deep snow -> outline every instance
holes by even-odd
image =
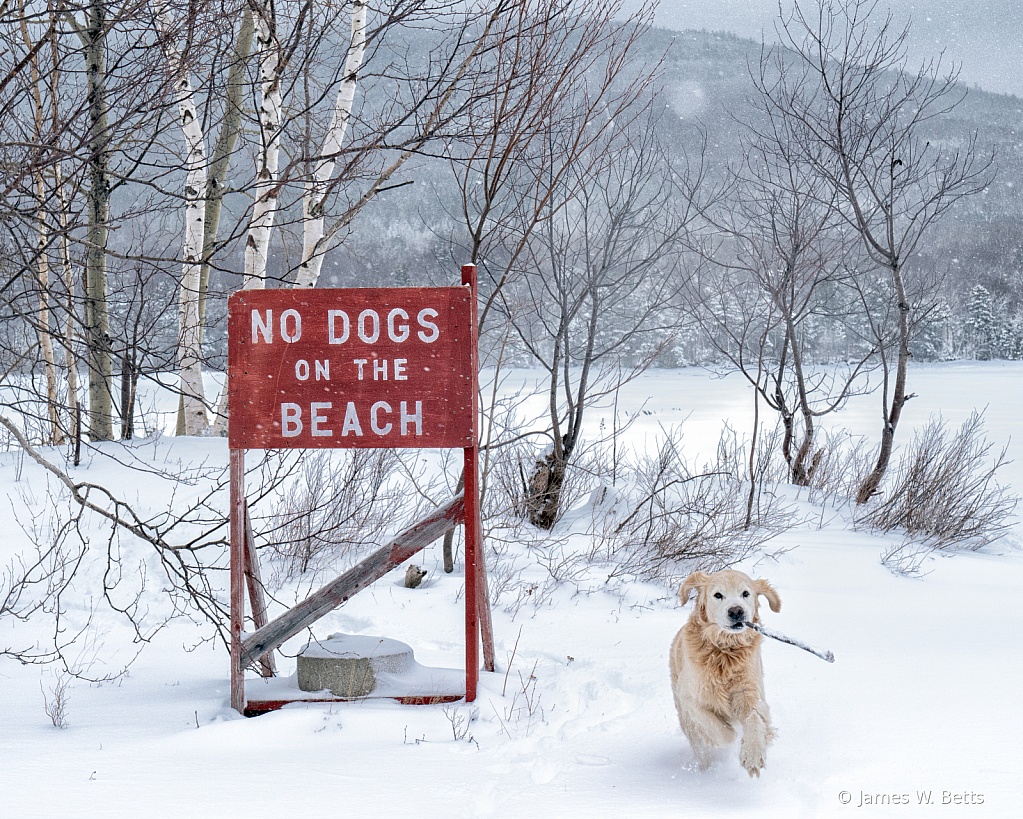
[[[412,707],[386,701],[290,707],[255,719],[242,719],[227,707],[228,660],[222,647],[200,642],[208,632],[181,620],[157,634],[124,676],[109,684],[72,683],[66,730],[57,730],[44,713],[41,686],[53,686],[53,671],[0,659],[0,787],[4,817],[357,816],[645,817],[911,815],[1018,816],[1023,792],[1017,761],[1023,710],[1016,690],[1023,673],[1017,609],[1023,581],[1023,527],[980,552],[930,558],[923,579],[895,576],[878,559],[889,539],[850,529],[847,510],[815,507],[786,487],[788,500],[811,521],[780,536],[738,567],[770,580],[782,596],[782,612],[762,615],[766,626],[836,654],[833,666],[781,642],[765,641],[766,688],[778,734],[761,779],[750,779],[738,765],[736,747],[723,752],[712,770],[699,772],[675,718],[667,676],[667,646],[686,617],[672,588],[648,582],[610,588],[595,574],[564,583],[544,605],[494,611],[498,673],[482,675],[478,701],[471,705]],[[461,574],[443,575],[437,545],[418,558],[430,573],[422,588],[404,589],[398,569],[313,627],[318,636],[337,631],[392,637],[413,646],[418,663],[457,668],[462,664]],[[1023,364],[996,362],[917,366],[909,376],[914,393],[898,435],[904,444],[933,411],[957,425],[975,408],[986,408],[986,436],[999,446],[1013,438],[1002,480],[1023,490],[1023,448],[1017,435],[1023,404]],[[684,418],[686,451],[711,453],[724,418],[741,432],[750,425],[750,396],[740,381],[693,370],[650,372],[628,385],[618,405],[647,410],[627,433],[637,447]],[[97,617],[95,672],[130,655],[132,635],[111,616]],[[226,459],[223,441],[164,439],[150,447],[164,462]],[[0,454],[0,481],[15,507],[26,485],[37,496],[44,492],[35,466]],[[878,399],[858,398],[830,423],[876,438]],[[2,510],[2,565],[23,542],[7,508]],[[31,633],[34,627],[0,621],[0,646]],[[465,737],[456,741],[453,728],[469,717]],[[145,483],[130,488],[134,497],[146,497]],[[295,662],[283,657],[280,668],[290,674]]]

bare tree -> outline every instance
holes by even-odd
[[[514,280],[502,289],[494,308],[505,318],[532,360],[546,372],[549,448],[533,467],[524,494],[531,522],[542,528],[551,529],[559,515],[566,470],[579,445],[586,410],[602,397],[613,393],[652,362],[657,349],[643,349],[642,341],[656,331],[669,331],[677,324],[672,301],[678,279],[680,236],[689,214],[678,209],[671,157],[656,137],[656,117],[649,117],[614,132],[610,143],[599,148],[613,159],[600,176],[590,176],[585,160],[567,170],[565,184],[576,192],[536,232]],[[551,150],[565,139],[558,131],[547,136]]]
[[[642,66],[637,44],[652,20],[652,7],[646,4],[621,23],[621,4],[590,2],[567,4],[558,0],[532,0],[516,4],[491,32],[488,47],[481,52],[482,71],[477,72],[467,93],[474,102],[467,112],[467,129],[460,139],[451,143],[447,153],[461,195],[456,220],[465,238],[456,243],[467,260],[480,266],[485,301],[480,312],[480,330],[485,349],[503,350],[509,338],[517,335],[512,316],[527,326],[529,310],[535,308],[523,294],[523,276],[544,242],[541,236],[578,196],[597,198],[596,190],[587,187],[610,171],[625,150],[626,134],[647,109],[644,102],[659,71],[659,61]],[[450,535],[445,542],[446,566],[450,566]],[[487,451],[509,442],[488,440]],[[591,401],[584,388],[584,403]],[[560,374],[560,361],[553,371]]]
[[[779,442],[791,482],[808,486],[824,452],[816,448],[815,433],[817,419],[841,407],[848,396],[861,387],[856,381],[874,362],[878,347],[874,340],[842,356],[847,365],[835,371],[817,366],[815,331],[827,324],[839,326],[845,334],[856,331],[849,320],[863,309],[856,284],[860,259],[838,214],[837,193],[798,154],[799,141],[786,119],[772,117],[770,108],[761,122],[754,118],[747,120],[741,141],[743,160],[724,185],[699,207],[703,228],[690,236],[690,246],[699,262],[687,284],[687,301],[710,342],[756,389],[756,399],[777,414],[784,430]],[[695,201],[705,192],[689,189],[688,196]]]
[[[965,91],[958,86],[956,70],[942,75],[940,59],[926,63],[914,72],[907,69],[905,44],[909,26],[899,29],[889,13],[879,17],[877,0],[818,0],[798,6],[780,22],[783,45],[764,53],[760,74],[754,78],[763,108],[780,121],[786,121],[800,159],[822,178],[836,197],[838,213],[861,240],[868,258],[889,278],[899,334],[893,360],[882,350],[884,421],[877,463],[859,490],[857,501],[862,504],[875,494],[889,464],[896,428],[909,395],[906,390],[914,306],[907,285],[907,266],[929,232],[955,202],[982,189],[990,179],[991,160],[978,156],[975,136],[952,148],[927,141],[928,123],[949,113],[962,101]]]
[[[46,399],[48,432],[44,438],[56,444],[63,439],[58,412],[57,373],[51,325],[50,288],[50,267],[48,249],[50,242],[50,229],[47,204],[47,188],[44,168],[36,167],[33,174],[35,199],[36,237],[35,265],[38,291],[37,323],[39,342],[43,360],[46,380]],[[44,79],[39,65],[40,54],[29,31],[28,18],[23,1],[20,10],[20,28],[29,61],[30,89],[32,99],[33,125],[32,143],[41,144],[47,127],[44,104],[43,85]],[[51,14],[50,25],[44,34],[47,38],[53,35],[53,18]],[[57,119],[55,100],[52,99],[54,119]]]
[[[466,113],[467,127],[447,152],[460,193],[458,220],[466,229],[466,240],[457,242],[472,264],[479,264],[490,287],[480,318],[481,332],[487,332],[489,312],[537,228],[570,201],[584,181],[604,173],[612,155],[596,147],[608,145],[610,132],[626,127],[643,113],[644,106],[636,103],[650,91],[661,65],[639,66],[638,42],[652,21],[653,7],[647,3],[625,20],[620,22],[621,4],[586,0],[582,4],[553,0],[520,1],[489,33],[488,41],[480,53],[480,67],[466,93],[473,103]],[[562,140],[556,144],[549,137],[556,132]],[[528,170],[544,167],[545,173]]]
[[[468,99],[464,86],[490,41],[490,33],[513,2],[504,0],[492,8],[406,0],[372,13],[365,3],[356,0],[350,10],[350,32],[340,69],[325,80],[316,76],[316,61],[323,58],[312,44],[330,38],[303,33],[304,12],[286,23],[281,10],[269,5],[256,16],[257,59],[259,66],[257,170],[252,191],[254,201],[246,232],[243,288],[262,287],[269,275],[270,245],[275,224],[283,234],[294,227],[302,234],[298,264],[288,265],[281,279],[300,287],[316,287],[325,256],[339,244],[344,232],[371,201],[390,188],[391,177],[430,143],[441,138],[457,120]],[[444,24],[438,30],[439,45],[430,53],[425,70],[417,71],[408,55],[389,63],[388,47],[409,48],[408,34],[431,14]],[[395,99],[370,109],[356,137],[351,136],[357,90],[364,80],[359,72],[370,73],[365,95],[375,96],[383,84]],[[301,215],[290,216],[290,190],[300,190]],[[217,431],[223,431],[228,413],[224,392],[218,412]],[[329,107],[319,104],[332,90],[334,99]],[[294,157],[281,169],[281,151]],[[337,17],[331,12],[323,30]]]

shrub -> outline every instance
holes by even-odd
[[[1010,526],[1017,499],[996,482],[996,472],[1006,463],[1004,450],[993,460],[988,457],[993,446],[982,436],[983,416],[975,412],[954,434],[950,434],[941,418],[934,418],[918,433],[889,481],[885,499],[874,501],[857,521],[884,532],[904,531],[910,540],[921,541],[936,549],[966,548],[976,550],[1002,536]]]
[[[733,432],[724,430],[715,461],[699,471],[693,470],[682,454],[680,431],[669,430],[656,456],[641,459],[635,473],[636,500],[630,510],[609,532],[605,527],[607,556],[628,570],[647,576],[669,579],[696,569],[715,570],[737,563],[790,525],[790,515],[775,494],[764,490],[762,479],[769,460],[764,454],[771,443],[762,441],[754,458],[756,475],[752,488],[745,470],[748,462]]]

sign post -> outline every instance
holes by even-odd
[[[476,267],[462,267],[462,287],[406,288],[242,290],[229,299],[229,406],[231,566],[231,703],[238,711],[245,711],[244,667],[268,654],[299,631],[460,522],[465,524],[465,627],[466,701],[474,701],[478,682],[481,623],[485,666],[493,671],[493,650],[482,548],[478,486],[478,364]],[[258,622],[252,635],[243,632],[246,576],[258,576],[255,551],[249,540],[244,458],[245,449],[328,448],[463,448],[466,492],[351,570],[272,622]]]

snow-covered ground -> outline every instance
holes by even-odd
[[[791,646],[764,641],[766,688],[778,734],[761,779],[749,779],[730,748],[709,771],[699,772],[674,714],[667,673],[668,644],[686,617],[673,588],[650,582],[611,586],[584,575],[559,586],[543,604],[494,611],[498,672],[483,675],[476,703],[418,707],[385,701],[295,706],[256,718],[243,719],[228,708],[228,660],[222,647],[203,641],[210,631],[180,620],[159,632],[124,676],[103,685],[75,681],[68,690],[67,729],[58,730],[44,712],[44,692],[54,685],[53,670],[0,660],[0,814],[11,817],[445,816],[662,817],[1020,816],[1023,809],[1019,756],[1023,706],[1017,691],[1023,668],[1018,612],[1023,579],[1023,525],[982,551],[930,558],[920,579],[894,575],[879,562],[881,550],[898,540],[851,529],[847,510],[815,507],[786,487],[788,499],[809,522],[786,532],[737,568],[770,580],[784,601],[780,614],[763,614],[766,626],[835,653],[833,666]],[[437,545],[416,560],[430,571],[423,587],[409,591],[395,571],[314,626],[317,636],[336,631],[392,637],[412,645],[420,664],[457,668],[462,665],[461,574],[444,575]],[[1000,478],[1023,491],[1023,364],[995,362],[916,366],[911,373],[912,399],[898,434],[902,443],[936,411],[956,426],[975,408],[986,409],[985,435],[1014,460]],[[637,448],[683,419],[687,449],[710,456],[724,419],[742,434],[751,424],[751,398],[741,381],[694,370],[649,372],[626,387],[618,407],[646,410],[626,434]],[[11,515],[24,496],[45,496],[39,468],[10,452],[0,455],[0,483],[12,502],[1,512],[0,566],[25,542]],[[100,613],[83,664],[94,654],[93,674],[131,654],[131,633],[114,617]],[[146,447],[164,464],[226,460],[224,441],[164,439]],[[877,439],[878,398],[859,397],[829,424]],[[0,621],[0,646],[20,644],[37,626]],[[136,485],[117,488],[146,499],[145,477],[131,473]],[[159,606],[155,579],[144,603]],[[279,661],[285,675],[294,669],[294,660]]]

